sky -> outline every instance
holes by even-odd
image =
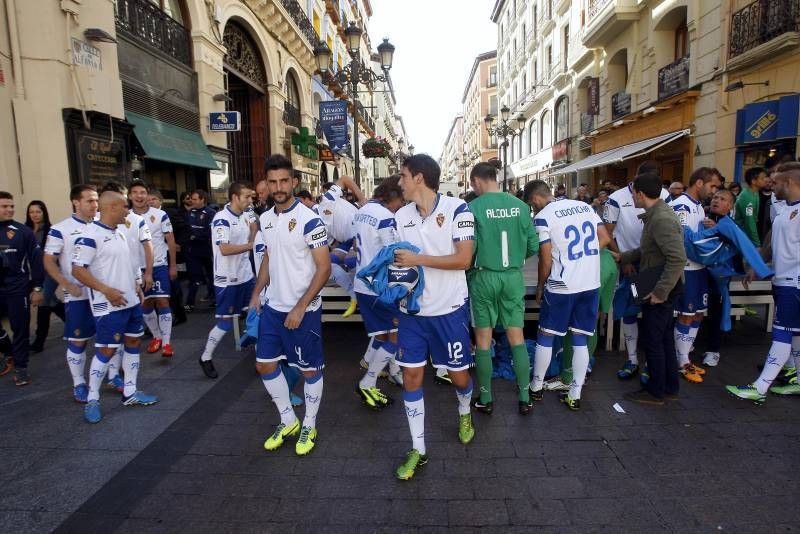
[[[397,101],[396,112],[402,116],[408,137],[416,153],[427,153],[438,159],[453,119],[462,109],[461,101],[466,83],[476,56],[497,47],[497,29],[490,19],[494,0],[372,0],[373,15],[369,22],[369,32],[374,49],[386,36],[396,48],[391,75]]]

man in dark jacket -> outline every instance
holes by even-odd
[[[642,330],[648,334],[641,340],[646,351],[648,368],[650,376],[645,389],[624,395],[627,400],[649,404],[664,404],[664,399],[676,396],[679,388],[678,371],[673,334],[673,300],[681,287],[686,255],[680,222],[674,211],[660,198],[663,186],[655,173],[644,173],[636,177],[633,183],[634,205],[646,211],[640,216],[644,223],[640,247],[621,254],[618,261],[622,264],[640,263],[639,273],[653,269],[663,269],[657,282],[650,292],[643,297],[642,312]]]
[[[43,302],[42,287],[44,275],[42,251],[32,231],[26,226],[13,220],[14,212],[14,200],[12,194],[0,190],[0,252],[2,263],[0,270],[0,315],[8,318],[13,335],[11,346],[13,364],[4,354],[0,363],[0,376],[5,375],[14,367],[14,381],[17,386],[27,385],[30,380],[28,375],[30,304],[39,305]]]
[[[173,234],[176,244],[176,265],[178,270],[179,280],[181,275],[186,275],[186,264],[185,253],[189,239],[189,226],[185,219],[176,208],[163,206],[163,195],[156,189],[151,189],[148,198],[148,204],[152,207],[163,210],[167,215],[173,228]],[[172,325],[175,326],[187,322],[187,315],[183,305],[183,293],[181,287],[181,283],[177,282],[170,285],[170,306],[173,317]]]
[[[192,193],[191,199],[194,206],[189,215],[189,242],[187,248],[186,263],[190,282],[186,305],[186,310],[190,311],[193,309],[198,288],[205,283],[207,287],[207,299],[213,299],[213,277],[211,239],[211,222],[215,214],[214,210],[207,206],[208,195],[206,191],[199,189]]]

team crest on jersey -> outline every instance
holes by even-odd
[[[131,224],[129,220],[125,218],[124,223],[126,227],[126,228],[130,228]]]
[[[442,227],[444,223],[445,217],[443,213],[438,213],[436,219],[437,225],[440,227]]]
[[[325,209],[323,212],[324,215],[328,216],[332,215],[332,211],[328,209]]]
[[[13,230],[9,229],[8,231],[7,229],[6,235],[9,240],[13,239],[15,233]]]
[[[790,215],[790,220],[793,220],[798,214],[798,210],[794,210]]]
[[[80,335],[81,332],[80,329],[75,329],[73,333],[75,337],[81,336]]]
[[[155,223],[156,218],[155,215],[151,215],[150,218],[151,223]]]
[[[288,228],[290,232],[293,231],[297,224],[297,223],[296,219],[292,218],[289,222],[288,224]]]

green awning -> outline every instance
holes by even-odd
[[[137,113],[128,111],[126,115],[127,120],[135,126],[134,132],[148,158],[198,167],[217,170],[218,165],[199,133],[163,122]]]

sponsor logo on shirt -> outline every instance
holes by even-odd
[[[436,219],[437,225],[440,227],[442,227],[444,223],[445,217],[443,213],[438,213]]]
[[[270,222],[265,226],[264,230],[268,230],[273,228],[272,222]]]
[[[328,216],[332,215],[332,211],[328,209],[324,209],[326,210],[323,210],[323,214],[327,216]]]
[[[288,228],[290,232],[293,231],[297,224],[297,223],[296,219],[292,218],[289,222],[288,224]]]
[[[415,226],[415,225],[414,221],[410,221],[404,225],[404,228],[411,228]]]
[[[457,226],[458,228],[462,228],[473,227],[474,225],[473,221],[459,221]]]
[[[322,230],[314,234],[312,234],[312,240],[318,240],[323,238],[326,236],[326,232],[323,228]]]

